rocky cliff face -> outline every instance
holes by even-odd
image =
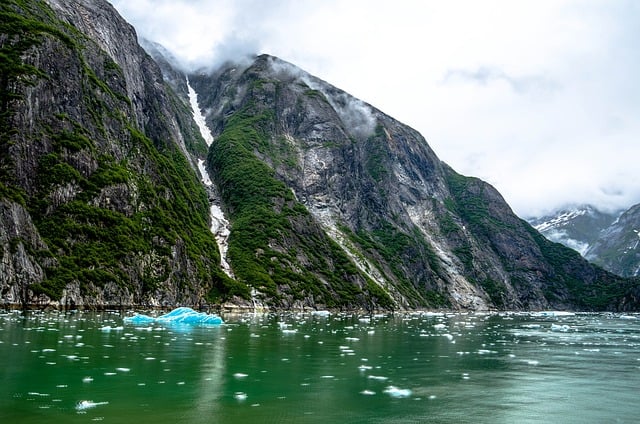
[[[637,282],[616,277],[586,262],[577,253],[549,241],[513,214],[497,191],[480,180],[459,175],[439,160],[421,135],[378,110],[276,58],[263,55],[241,64],[230,64],[211,74],[188,75],[215,141],[207,148],[190,108],[187,76],[172,68],[155,47],[156,63],[138,46],[134,31],[102,0],[6,0],[0,7],[0,72],[0,294],[4,303],[74,306],[192,305],[227,302],[278,307],[393,309],[428,308],[475,309],[638,309]],[[226,256],[222,259],[210,228],[212,206],[230,226]],[[198,166],[206,155],[207,175],[198,175]],[[199,179],[212,180],[207,193]],[[223,271],[221,264],[228,262],[232,269]]]
[[[208,200],[196,174],[193,157],[207,150],[192,119],[188,104],[168,90],[157,65],[137,43],[135,32],[105,1],[72,0],[30,1],[9,0],[0,5],[0,50],[2,57],[0,88],[0,293],[3,303],[79,306],[200,304],[214,291],[224,293],[225,276],[221,274],[216,243],[208,229]]]
[[[632,207],[620,215],[618,219],[601,232],[600,236],[586,252],[585,257],[597,264],[619,275],[630,277],[636,277],[640,275],[640,204]]]

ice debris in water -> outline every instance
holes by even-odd
[[[412,392],[410,389],[401,389],[395,386],[387,386],[383,392],[394,398],[405,398],[411,396]]]
[[[76,410],[79,411],[83,411],[88,409],[95,408],[96,406],[105,405],[109,403],[107,402],[95,402],[88,400],[81,400],[83,401],[79,401],[76,405]]]
[[[130,317],[125,317],[124,322],[132,324],[149,324],[153,323],[170,324],[201,324],[218,325],[223,323],[223,320],[217,314],[208,314],[203,312],[199,312],[187,307],[179,307],[168,313],[154,318],[150,316],[142,314],[136,314]]]

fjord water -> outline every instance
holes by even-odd
[[[225,325],[199,326],[126,325],[121,313],[9,313],[0,314],[0,423],[35,423],[48,422],[85,423],[99,421],[118,423],[397,423],[570,423],[637,422],[640,411],[640,321],[637,317],[608,314],[437,314],[423,313],[375,316],[306,314],[225,316]]]

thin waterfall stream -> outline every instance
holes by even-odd
[[[221,257],[221,265],[225,273],[229,276],[233,278],[233,272],[227,260],[228,243],[228,239],[230,232],[230,223],[226,218],[220,206],[215,188],[206,168],[204,159],[198,159],[198,168],[205,186],[209,195],[210,203],[211,231],[214,235],[220,251]],[[197,94],[187,79],[188,96],[193,113],[193,117],[207,145],[210,147],[214,140],[211,130],[207,126],[206,122],[198,103]]]

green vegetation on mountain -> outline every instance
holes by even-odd
[[[298,302],[314,298],[315,302],[331,307],[354,307],[360,304],[391,306],[391,300],[377,285],[361,274],[337,244],[327,236],[315,222],[305,207],[295,199],[293,192],[277,179],[274,170],[257,158],[256,152],[269,153],[264,147],[270,145],[269,127],[273,125],[274,115],[249,104],[229,118],[222,133],[215,142],[215,149],[210,149],[208,160],[232,223],[232,229],[229,241],[229,258],[239,280],[281,303],[285,293]],[[255,89],[259,90],[261,85],[255,84]]]

